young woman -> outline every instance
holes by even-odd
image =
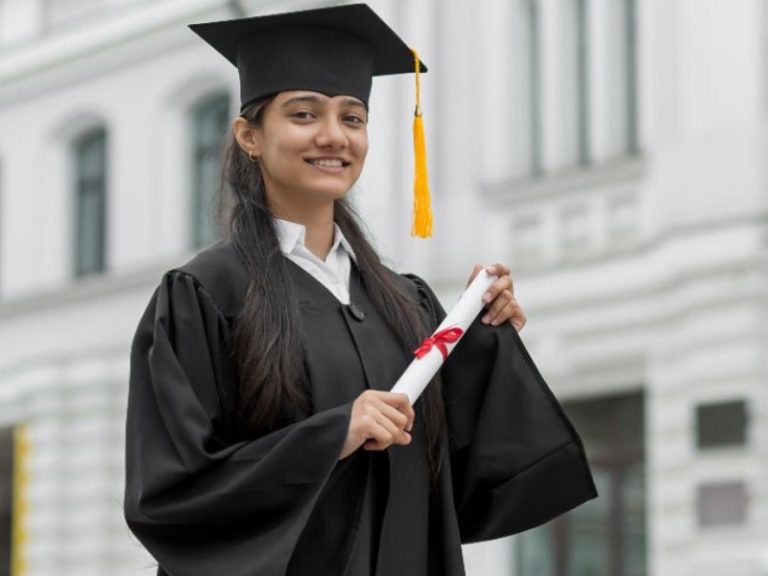
[[[445,313],[429,287],[417,276],[396,274],[381,264],[345,197],[361,173],[367,153],[368,99],[372,75],[412,71],[414,57],[400,39],[364,5],[347,6],[201,25],[192,28],[239,67],[242,105],[225,157],[222,214],[226,238],[163,277],[140,322],[132,348],[127,434],[126,518],[130,528],[159,562],[158,573],[175,576],[246,575],[462,575],[461,543],[499,537],[537,525],[596,495],[581,443],[516,335],[526,318],[514,299],[508,267],[497,264],[490,270],[500,276],[487,293],[487,306],[414,407],[405,396],[389,392],[423,338],[432,332]]]

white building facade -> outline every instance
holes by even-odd
[[[422,79],[436,229],[432,240],[410,238],[412,77],[388,77],[373,82],[369,161],[354,195],[379,247],[395,269],[423,274],[450,304],[476,263],[509,262],[529,321],[522,336],[541,370],[584,436],[601,497],[545,527],[518,537],[465,548],[469,576],[767,576],[768,572],[768,112],[768,6],[760,0],[374,0],[370,5],[418,50],[431,71]],[[216,148],[237,106],[237,72],[186,28],[188,23],[327,5],[291,0],[0,0],[0,576],[152,574],[153,560],[130,535],[122,519],[124,419],[130,342],[140,315],[165,269],[181,264],[215,236],[208,218],[216,179]]]

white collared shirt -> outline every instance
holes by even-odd
[[[325,260],[321,259],[310,251],[305,244],[306,229],[304,225],[277,218],[274,218],[275,223],[282,252],[291,260],[314,277],[343,304],[350,304],[349,283],[351,268],[351,259],[355,258],[354,252],[338,226],[334,222],[334,238],[332,246]]]

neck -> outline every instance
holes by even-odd
[[[334,235],[334,204],[332,202],[310,208],[300,207],[272,206],[271,210],[274,216],[292,222],[304,225],[306,230],[305,237],[305,244],[308,250],[323,260],[327,257],[333,243]]]

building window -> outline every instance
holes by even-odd
[[[228,93],[218,93],[204,99],[192,109],[190,117],[193,149],[191,153],[192,173],[192,243],[194,247],[201,247],[216,241],[219,237],[216,225],[214,199],[220,182],[221,154],[222,145],[229,126],[230,116],[230,97]]]
[[[555,162],[558,167],[585,164],[589,163],[589,89],[588,66],[588,36],[586,0],[570,0],[562,5],[562,10],[553,14],[560,16],[559,38],[551,40],[559,47],[558,93],[553,96],[558,102],[560,121],[556,123],[560,148]]]
[[[12,509],[13,495],[12,491],[13,481],[13,433],[11,428],[0,428],[0,576],[11,576],[11,545],[12,523]]]
[[[73,151],[75,202],[75,276],[83,276],[104,271],[106,251],[106,207],[107,185],[107,136],[104,128],[97,128],[81,136],[74,142]]]
[[[578,123],[577,127],[578,135],[578,163],[587,165],[590,161],[590,117],[589,112],[590,108],[589,85],[589,47],[588,43],[589,35],[587,12],[587,0],[576,0],[575,12],[576,46],[577,103],[578,109],[577,113]]]
[[[747,429],[748,421],[746,403],[743,399],[724,402],[704,404],[696,406],[696,426],[697,444],[700,449],[727,447],[740,447],[746,445]]]
[[[511,142],[511,153],[508,166],[509,176],[514,179],[541,175],[543,172],[542,103],[541,22],[542,9],[539,0],[515,0],[508,28],[510,51],[508,55],[508,62],[513,79],[510,85],[510,123],[506,134]]]
[[[0,301],[2,299],[3,261],[2,257],[3,237],[3,230],[2,226],[4,211],[4,183],[3,164],[0,158]]]
[[[637,81],[637,49],[636,0],[625,0],[625,11],[624,15],[625,21],[625,39],[624,44],[626,52],[624,60],[626,64],[625,79],[626,90],[625,99],[627,108],[626,115],[626,152],[633,155],[639,151]]]
[[[600,497],[585,504],[541,527],[527,532],[516,538],[517,573],[538,576],[645,576],[647,572],[646,516],[643,395],[632,394],[564,404],[564,408],[584,440],[590,464]]]
[[[542,82],[541,73],[541,11],[538,0],[529,0],[528,25],[528,35],[529,41],[528,50],[529,56],[528,67],[530,92],[529,96],[530,110],[530,155],[531,163],[530,170],[533,175],[539,175],[543,173],[543,161],[542,148],[543,144],[542,131],[542,93],[541,86]]]
[[[699,526],[704,527],[731,526],[744,524],[746,520],[748,501],[746,486],[743,481],[731,481],[727,482],[711,482],[702,484],[698,487],[697,500],[697,513]]]
[[[517,112],[511,137],[528,163],[527,170],[532,177],[541,176],[550,171],[590,165],[638,152],[637,45],[636,0],[595,1],[587,0],[569,0],[553,4],[539,0],[519,0],[526,9],[516,11],[516,18],[522,23],[514,28],[520,37],[513,46],[526,57],[511,56],[518,83],[525,91],[513,92],[514,98],[523,114]],[[518,168],[512,176],[521,176]]]
[[[636,26],[636,0],[618,0],[606,4],[606,19],[602,24],[605,43],[597,57],[601,58],[602,91],[603,112],[607,117],[601,120],[605,131],[600,136],[603,150],[602,154],[605,158],[638,153],[638,133]]]

